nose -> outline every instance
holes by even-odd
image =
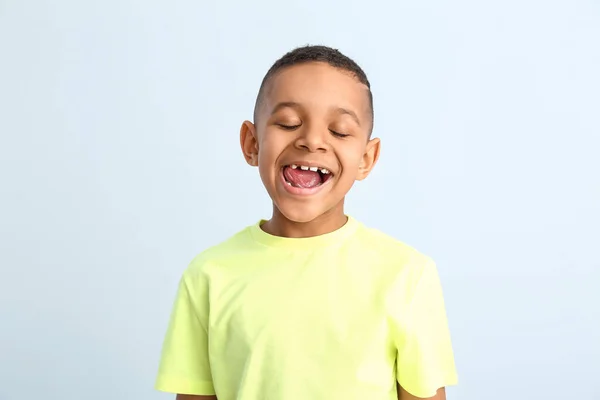
[[[315,127],[310,127],[308,126],[304,129],[302,129],[295,143],[296,148],[313,153],[314,152],[323,152],[327,151],[328,145],[326,140],[326,134],[319,129]]]

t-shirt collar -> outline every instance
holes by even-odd
[[[324,234],[312,237],[300,238],[291,238],[272,235],[264,231],[261,226],[266,220],[261,220],[250,227],[250,233],[255,241],[267,246],[272,247],[300,250],[310,250],[319,247],[325,247],[342,241],[356,231],[359,225],[358,221],[347,215],[347,222],[341,227],[334,231]]]

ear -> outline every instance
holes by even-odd
[[[249,165],[254,166],[258,166],[258,143],[256,135],[256,128],[254,124],[249,121],[244,121],[240,129],[240,143],[243,154],[246,161]]]
[[[374,167],[378,160],[380,152],[380,138],[375,138],[368,141],[366,148],[360,163],[357,175],[356,180],[364,180],[370,173]]]

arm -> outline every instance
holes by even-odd
[[[176,400],[217,400],[217,396],[209,396],[191,395],[179,394],[176,396]]]
[[[401,400],[423,400],[423,398],[416,397],[412,395],[407,392],[398,384],[398,399]],[[440,388],[434,396],[432,397],[427,398],[427,400],[446,400],[445,389],[446,388]]]

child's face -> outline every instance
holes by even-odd
[[[355,181],[364,179],[375,165],[379,152],[379,139],[369,139],[372,121],[367,88],[348,72],[334,68],[324,63],[308,63],[289,67],[276,74],[267,85],[259,111],[256,126],[246,120],[241,129],[241,145],[248,163],[258,167],[263,184],[278,210],[288,219],[295,222],[309,222],[337,208],[343,213],[343,199]],[[302,170],[302,166],[309,167],[319,167],[318,171]]]

